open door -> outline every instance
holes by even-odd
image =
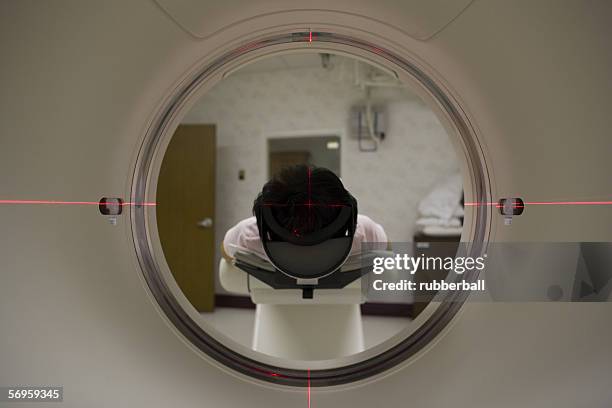
[[[215,169],[216,138],[214,125],[180,125],[173,136],[162,162],[157,188],[156,207],[158,229],[165,258],[177,283],[191,304],[200,312],[209,312],[214,310],[214,259]]]

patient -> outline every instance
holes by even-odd
[[[254,214],[258,214],[258,207],[262,202],[271,207],[274,216],[281,226],[296,235],[308,234],[321,229],[332,223],[337,217],[343,205],[348,205],[351,197],[349,192],[345,189],[340,179],[331,171],[325,168],[298,165],[285,168],[266,183],[254,204],[253,209]],[[251,217],[243,220],[227,231],[222,244],[222,254],[226,260],[231,261],[238,249],[245,248],[267,259],[259,234],[256,217]],[[351,250],[351,254],[360,252],[362,242],[387,242],[387,237],[383,228],[368,217],[359,213]]]

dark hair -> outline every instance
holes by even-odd
[[[342,206],[354,205],[357,213],[356,202],[349,192],[345,189],[341,181],[333,172],[326,168],[301,165],[297,165],[284,168],[266,183],[254,203],[253,210],[254,215],[258,214],[262,205],[269,206],[275,218],[279,224],[296,235],[307,234],[321,229],[332,223],[337,218]]]

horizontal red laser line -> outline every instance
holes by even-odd
[[[49,200],[0,200],[0,204],[10,205],[11,204],[20,205],[18,204],[27,205],[100,205],[99,201],[71,201]],[[513,207],[523,207],[529,205],[612,205],[612,201],[536,201],[532,202],[526,202],[522,205],[517,204],[513,204]],[[289,206],[293,205],[298,206],[341,207],[345,207],[348,205],[342,204],[303,203],[295,204],[269,203],[264,203],[265,206]],[[156,206],[157,202],[122,202],[120,206]],[[464,206],[486,206],[503,207],[497,202],[489,202],[485,203],[473,202],[465,202]],[[108,204],[113,205],[113,203]]]
[[[0,200],[0,204],[12,204],[17,205],[21,204],[26,205],[96,205],[100,205],[100,202],[86,201],[68,201],[46,200]],[[124,206],[155,206],[158,204],[154,202],[144,202],[140,203],[130,202],[123,202],[119,205]],[[114,203],[109,203],[109,205],[117,205]]]
[[[612,205],[612,201],[543,201],[541,202],[526,202],[522,205],[513,204],[513,207],[523,207],[527,205]],[[488,206],[503,207],[497,202],[493,203],[489,202],[485,203],[471,202],[466,202],[464,206]]]

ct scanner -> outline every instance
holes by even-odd
[[[286,380],[265,377],[266,372],[240,370],[199,343],[158,284],[148,252],[156,245],[147,223],[155,211],[141,204],[149,199],[155,152],[178,122],[178,113],[214,81],[253,58],[269,53],[314,47],[359,55],[393,69],[418,84],[424,98],[447,114],[447,126],[458,136],[457,144],[466,154],[466,196],[476,201],[494,201],[506,197],[522,197],[525,201],[610,200],[611,151],[612,53],[610,46],[612,6],[608,1],[358,1],[197,1],[144,0],[127,2],[5,1],[0,4],[1,95],[0,124],[0,200],[98,201],[101,197],[122,197],[128,204],[113,226],[91,205],[0,205],[2,240],[0,248],[0,385],[63,385],[65,406],[284,407],[288,406],[349,407],[390,406],[519,406],[606,407],[612,400],[610,303],[456,303],[447,320],[394,362],[368,375],[343,377],[343,381],[320,381],[312,371],[312,390],[301,370],[287,370]],[[557,242],[612,241],[612,211],[609,206],[529,206],[510,226],[490,207],[476,207],[468,217],[468,238],[484,243],[514,241]]]

